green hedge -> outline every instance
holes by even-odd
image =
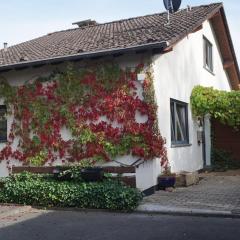
[[[210,114],[212,118],[218,119],[221,122],[240,129],[240,91],[222,91],[218,90],[208,87],[196,86],[192,92],[191,99],[191,103],[193,115],[197,117],[204,116],[207,114]]]
[[[89,208],[102,209],[121,210],[130,211],[135,209],[138,205],[142,198],[142,194],[136,189],[128,187],[119,182],[111,180],[106,180],[102,182],[91,183],[81,182],[59,182],[49,177],[45,177],[41,175],[25,173],[14,175],[6,179],[4,186],[0,191],[0,202],[49,207],[68,207]]]

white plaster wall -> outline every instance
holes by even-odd
[[[173,172],[188,171],[195,171],[203,168],[202,146],[197,144],[197,122],[192,118],[190,103],[190,98],[192,90],[196,85],[211,86],[217,89],[227,90],[231,89],[227,76],[223,68],[221,57],[217,43],[210,24],[207,20],[203,25],[203,29],[193,34],[190,34],[175,46],[172,51],[162,55],[157,55],[153,57],[154,82],[158,107],[158,112],[159,126],[162,136],[166,137],[168,155],[171,167]],[[190,146],[173,148],[171,146],[170,106],[170,98],[189,103],[189,134]],[[214,66],[214,74],[207,71],[203,66],[203,35],[213,44]],[[208,155],[207,160],[208,165],[210,165],[210,133],[209,124],[206,120],[206,139],[207,147],[206,151]]]
[[[154,74],[154,84],[156,92],[156,96],[158,105],[158,116],[161,135],[167,139],[167,147],[169,160],[172,167],[172,171],[176,172],[184,170],[187,171],[194,171],[203,168],[202,151],[202,146],[198,146],[197,141],[197,125],[191,115],[190,105],[189,108],[189,134],[191,146],[179,148],[171,148],[170,115],[170,98],[172,98],[189,103],[191,92],[193,87],[200,84],[204,86],[212,86],[218,89],[230,90],[230,86],[226,75],[223,69],[220,55],[210,24],[206,22],[201,31],[190,35],[174,47],[173,51],[163,55],[156,55],[152,58]],[[161,173],[160,159],[154,159],[139,166],[136,173],[137,181],[137,187],[142,190],[152,187],[157,184],[157,176]],[[38,77],[49,73],[57,67],[61,69],[66,65],[59,65],[57,66],[48,66],[40,68],[17,71],[12,71],[2,75],[12,84],[17,85],[22,85],[26,81],[33,80]],[[214,49],[214,76],[203,68],[203,34],[212,42]],[[143,62],[148,63],[150,59],[150,55],[138,54],[136,55],[125,55],[113,60],[118,62],[121,67],[135,67],[138,63]],[[130,164],[138,159],[131,156],[125,156],[115,159],[120,162]],[[0,176],[4,176],[8,175],[5,161],[0,163]],[[69,133],[63,129],[63,138],[66,139],[69,137]],[[8,122],[8,132],[11,125],[11,117]],[[12,164],[21,165],[17,161],[12,161]],[[138,121],[146,121],[143,119],[138,117]],[[0,149],[4,148],[4,144],[0,144]],[[107,61],[113,61],[112,57],[107,59]],[[139,95],[141,98],[141,91],[139,87]],[[210,136],[206,136],[209,142]],[[116,163],[110,163],[110,165],[116,165]],[[210,147],[207,151],[210,153]],[[81,66],[81,62],[77,65]]]

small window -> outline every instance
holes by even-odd
[[[7,120],[6,116],[7,110],[5,105],[0,105],[0,142],[6,142],[7,140]]]
[[[183,102],[178,101],[173,99],[172,98],[170,102],[171,114],[171,139],[172,145],[176,145],[189,144],[189,140],[188,123],[188,104]]]
[[[210,41],[205,37],[203,38],[204,44],[204,67],[211,72],[213,72],[214,68],[213,70],[213,47]]]

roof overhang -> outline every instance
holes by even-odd
[[[45,65],[50,64],[59,64],[63,62],[70,61],[77,61],[85,59],[96,59],[100,57],[109,56],[118,56],[119,54],[140,52],[148,50],[152,50],[152,51],[156,50],[160,52],[167,48],[170,44],[166,41],[160,41],[162,42],[157,42],[140,45],[130,47],[120,48],[111,49],[100,51],[91,52],[87,52],[71,55],[55,57],[55,58],[42,59],[34,61],[26,61],[14,64],[4,65],[0,66],[0,73],[12,70],[19,70],[24,69],[30,67],[36,67]]]
[[[233,44],[224,8],[222,3],[221,5],[208,15],[204,21],[199,21],[193,28],[188,30],[187,32],[180,35],[171,41],[169,46],[165,50],[166,52],[171,49],[179,42],[186,37],[186,35],[190,34],[202,29],[202,25],[206,20],[210,21],[217,39],[219,47],[221,52],[223,67],[227,74],[233,90],[240,90],[240,73],[238,64]]]
[[[238,64],[233,44],[228,24],[225,12],[223,7],[221,7],[217,13],[211,18],[209,19],[212,24],[213,29],[217,38],[222,57],[223,66],[228,75],[233,89],[236,90],[240,90],[240,73]]]

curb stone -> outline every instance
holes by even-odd
[[[183,208],[168,206],[164,206],[156,204],[142,204],[136,209],[135,213],[154,214],[158,214],[171,215],[188,216],[192,216],[209,217],[213,217],[232,218],[240,218],[240,213],[236,213],[233,211],[220,211],[203,209]]]

